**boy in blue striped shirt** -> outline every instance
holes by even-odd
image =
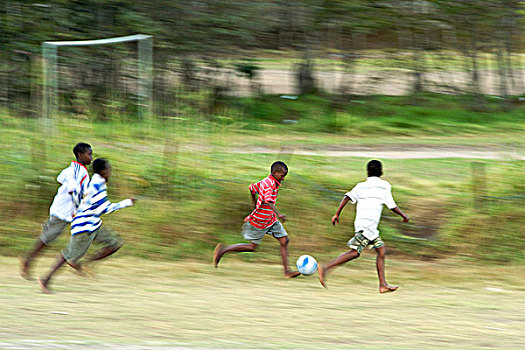
[[[134,199],[127,199],[117,203],[110,203],[107,197],[106,184],[111,175],[111,165],[107,160],[100,158],[93,161],[93,166],[94,174],[90,182],[85,195],[71,224],[71,238],[68,245],[59,256],[47,276],[39,279],[39,284],[44,293],[49,293],[48,285],[52,277],[65,262],[78,271],[82,273],[82,268],[78,261],[87,251],[92,242],[95,241],[105,246],[87,260],[92,261],[103,259],[119,250],[123,243],[120,236],[107,227],[102,225],[101,215],[107,214],[126,207],[132,206]]]

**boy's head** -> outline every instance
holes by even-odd
[[[106,181],[107,182],[108,181],[110,176],[111,176],[111,166],[109,162],[105,159],[101,158],[98,158],[94,160],[92,168],[93,168],[94,173],[98,174],[103,177]]]
[[[286,164],[281,161],[277,161],[272,164],[271,169],[271,173],[274,178],[279,182],[282,182],[286,176],[288,172],[288,168]]]
[[[378,160],[372,160],[367,163],[367,170],[369,178],[370,176],[374,176],[379,177],[383,174],[382,168],[382,165],[380,161]]]
[[[93,159],[92,152],[92,148],[89,144],[85,143],[77,143],[73,149],[73,152],[77,161],[84,165],[90,165]]]

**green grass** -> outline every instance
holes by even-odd
[[[319,253],[342,251],[351,231],[355,208],[349,206],[343,213],[341,225],[335,228],[328,222],[344,193],[365,177],[364,166],[370,157],[383,159],[386,178],[392,183],[396,201],[412,218],[410,225],[402,225],[392,213],[385,211],[380,229],[390,251],[394,254],[425,258],[442,258],[459,254],[465,258],[495,262],[524,262],[521,252],[525,244],[521,228],[525,218],[523,208],[523,153],[523,106],[503,112],[494,102],[487,101],[488,113],[461,109],[461,102],[451,97],[430,95],[422,97],[426,107],[407,104],[408,98],[377,97],[335,107],[338,119],[350,121],[330,130],[330,100],[321,97],[309,96],[293,101],[276,98],[226,100],[221,112],[210,117],[193,108],[178,119],[139,121],[126,117],[109,122],[61,116],[54,131],[42,132],[40,121],[0,115],[0,209],[5,215],[1,216],[0,253],[11,256],[21,254],[31,246],[40,229],[57,188],[56,175],[70,163],[72,146],[80,140],[94,145],[95,157],[106,157],[113,163],[114,174],[109,186],[109,200],[116,201],[132,196],[139,198],[137,205],[106,217],[104,221],[123,235],[136,256],[155,259],[207,259],[216,242],[235,243],[240,241],[239,231],[244,218],[251,211],[248,185],[265,177],[272,162],[280,158],[290,165],[290,173],[279,195],[278,208],[290,217],[285,226],[290,233],[293,248],[299,251]],[[474,203],[472,162],[483,162],[486,167],[486,189],[479,194],[491,197],[484,199],[485,208],[478,208]],[[276,252],[274,246],[262,244],[259,256],[264,261],[275,260]],[[440,158],[410,159],[410,152],[425,149],[432,155],[448,152]],[[341,156],[336,153],[362,149],[369,150],[366,156]],[[390,159],[385,155],[392,151],[408,155],[408,159]],[[282,124],[292,113],[298,122],[294,124]],[[482,159],[486,154],[494,155],[495,159]],[[259,153],[251,154],[258,147]]]
[[[297,100],[288,100],[277,97],[253,98],[243,99],[238,107],[249,126],[258,127],[264,121],[272,123],[293,120],[293,124],[281,127],[288,130],[308,133],[319,132],[352,135],[365,133],[369,136],[386,135],[420,137],[432,135],[446,137],[455,134],[482,135],[511,132],[512,133],[525,131],[524,114],[525,108],[519,107],[508,110],[502,109],[501,102],[487,99],[478,105],[484,110],[480,112],[465,109],[463,99],[452,96],[439,96],[428,94],[418,97],[377,97],[371,98],[357,97],[349,101],[334,101],[316,96],[301,97]]]

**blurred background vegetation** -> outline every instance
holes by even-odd
[[[103,156],[113,162],[114,176],[108,191],[114,202],[128,196],[139,196],[138,206],[106,218],[129,242],[125,253],[157,259],[208,258],[216,242],[237,243],[242,220],[251,210],[247,185],[266,176],[271,163],[280,158],[289,164],[291,172],[280,193],[279,206],[290,218],[286,226],[292,237],[292,256],[307,252],[322,256],[341,251],[352,229],[353,209],[347,209],[342,227],[333,229],[328,222],[344,192],[365,178],[366,157],[339,156],[331,151],[366,149],[385,162],[385,178],[392,182],[397,203],[412,217],[412,224],[403,226],[387,212],[380,227],[392,253],[431,260],[454,255],[476,260],[523,263],[525,211],[523,179],[524,91],[523,16],[525,8],[522,1],[359,1],[233,1],[49,1],[42,3],[0,0],[0,211],[0,254],[15,255],[27,250],[39,231],[57,187],[56,175],[72,158],[71,148],[79,141],[92,143],[96,157]],[[153,114],[148,120],[137,117],[137,44],[63,48],[59,53],[59,111],[51,128],[42,122],[42,42],[116,37],[139,33],[154,36]],[[260,255],[244,255],[240,258],[278,260],[276,245],[263,243]],[[411,160],[410,151],[429,149],[428,157]],[[384,160],[382,153],[393,150],[408,155]]]
[[[515,0],[480,1],[476,0],[454,1],[437,0],[429,1],[319,1],[238,1],[234,0],[194,1],[48,1],[44,3],[1,0],[0,5],[0,105],[20,115],[38,116],[41,91],[41,43],[45,41],[82,40],[123,36],[140,33],[154,36],[154,98],[156,116],[173,116],[178,114],[183,92],[209,90],[211,108],[223,94],[314,93],[321,90],[344,95],[385,93],[402,94],[426,91],[469,94],[491,94],[503,97],[522,94],[524,87],[523,60],[523,2]],[[116,113],[127,113],[134,108],[136,69],[136,43],[95,47],[72,47],[60,49],[60,97],[62,110],[77,114],[92,114],[105,119]],[[482,100],[475,100],[476,108],[483,108]],[[286,80],[291,86],[283,86]]]

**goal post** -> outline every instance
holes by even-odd
[[[54,119],[58,110],[58,91],[59,87],[58,66],[58,62],[59,48],[71,46],[83,46],[108,45],[136,41],[138,48],[138,55],[137,59],[138,65],[138,84],[137,88],[138,102],[137,110],[139,118],[147,118],[151,116],[152,112],[153,50],[153,36],[140,34],[128,36],[93,40],[71,41],[55,41],[42,43],[43,67],[43,105],[42,115],[48,124]]]

